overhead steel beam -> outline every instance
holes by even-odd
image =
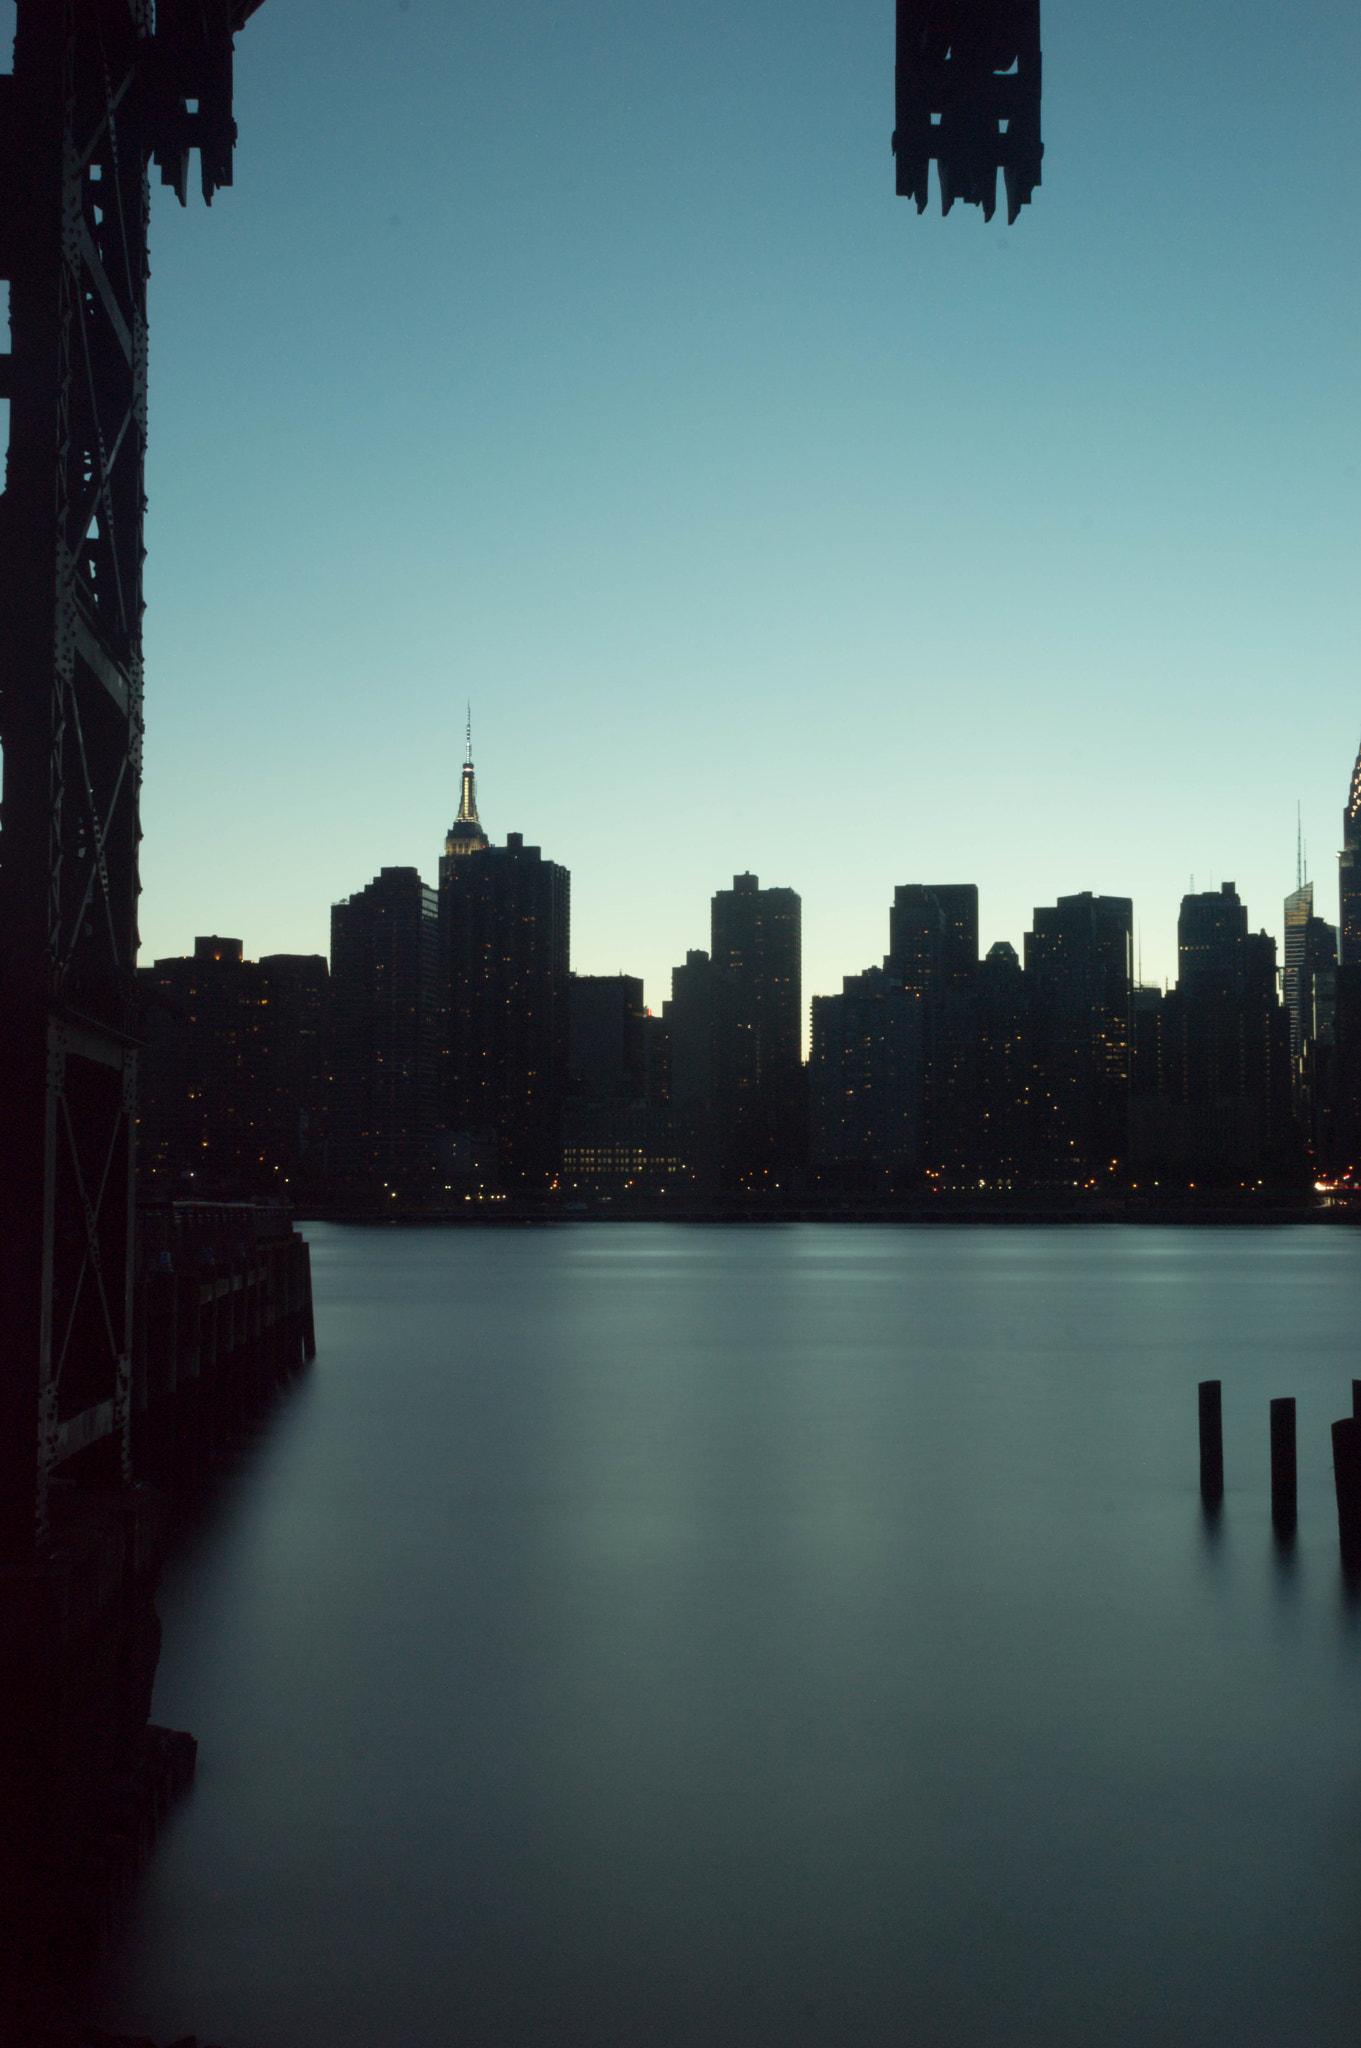
[[[1011,225],[1042,179],[1040,0],[897,0],[894,152],[898,195],[915,198],[919,213],[927,206],[929,163],[936,160],[943,213],[948,213],[956,198],[981,206],[986,220],[995,212],[997,171],[1003,174]]]

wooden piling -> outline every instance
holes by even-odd
[[[304,1360],[310,1363],[315,1358],[316,1348],[310,1268],[310,1245],[302,1239],[300,1254],[302,1293],[302,1340]]]
[[[1223,1497],[1223,1479],[1221,1383],[1218,1379],[1199,1383],[1200,1480],[1202,1499],[1206,1505],[1217,1505]]]
[[[1297,1515],[1296,1405],[1293,1396],[1270,1400],[1271,1477],[1272,1521],[1278,1532],[1287,1533],[1295,1528]]]
[[[1344,1565],[1354,1569],[1361,1563],[1361,1421],[1354,1416],[1335,1421],[1332,1426],[1332,1442],[1340,1544]]]

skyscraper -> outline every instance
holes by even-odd
[[[728,1055],[733,1038],[733,975],[716,968],[706,950],[689,949],[684,965],[672,969],[670,999],[663,1004],[663,1025],[668,1037],[668,1096],[674,1108],[685,1115],[695,1175],[706,1184],[722,1184],[730,1175],[732,1164],[724,1149],[731,1141],[731,1104],[723,1090],[730,1076]]]
[[[890,941],[884,969],[900,981],[901,985],[921,996],[929,1008],[938,1001],[942,985],[947,947],[947,917],[936,892],[923,885],[901,885],[896,889],[890,915]]]
[[[1352,773],[1348,800],[1343,817],[1343,848],[1339,861],[1339,961],[1346,964],[1361,963],[1361,750]]]
[[[444,1120],[451,1132],[495,1132],[501,1180],[509,1185],[543,1185],[558,1165],[561,1105],[567,1090],[569,1049],[570,875],[513,832],[503,847],[491,846],[477,817],[470,743],[458,813],[439,865],[438,899]]]
[[[753,1183],[790,1171],[804,1162],[806,1122],[801,1089],[801,898],[790,888],[761,889],[754,873],[735,876],[732,889],[715,892],[711,908],[711,945],[713,969],[732,978],[731,1028],[714,1042],[713,1098],[729,1105],[732,1170],[738,1180]]]
[[[667,1190],[695,1181],[704,1166],[704,1113],[693,1102],[674,1106],[669,1099],[668,1031],[664,1019],[652,1017],[643,1004],[643,983],[634,976],[571,976],[570,981],[570,1093],[562,1108],[562,1180],[568,1189]]]
[[[713,1057],[715,1026],[715,972],[708,952],[690,948],[684,965],[672,969],[671,998],[664,1004],[663,1015],[670,1034],[671,1097],[675,1102],[709,1110],[713,1095]]]
[[[1264,1178],[1288,1183],[1297,1163],[1291,1115],[1289,1019],[1277,996],[1276,943],[1267,933],[1247,931],[1247,913],[1231,883],[1218,891],[1184,897],[1179,918],[1179,982],[1165,997],[1157,989],[1136,991],[1137,1055],[1130,1104],[1130,1159],[1137,1173],[1172,1182],[1234,1186]]]
[[[924,1043],[921,1077],[924,1156],[950,1181],[971,1180],[978,1153],[977,1078],[978,889],[974,884],[910,884],[897,887],[890,913],[890,942],[884,970],[922,998]]]
[[[1025,935],[1025,974],[1035,1035],[1036,1083],[1036,1137],[1045,1171],[1060,1179],[1077,1179],[1125,1155],[1129,1088],[1132,901],[1082,893],[1034,911],[1034,929]]]
[[[978,890],[975,884],[932,884],[898,886],[890,914],[890,946],[885,968],[890,972],[902,972],[905,987],[919,988],[927,997],[948,992],[967,993],[974,988],[978,963]]]
[[[1225,881],[1218,892],[1205,892],[1183,896],[1178,923],[1178,986],[1184,994],[1193,995],[1212,988],[1220,992],[1241,996],[1244,984],[1247,913],[1232,882]]]
[[[841,1186],[869,1190],[889,1185],[900,1186],[922,1167],[922,1064],[924,1053],[924,999],[917,990],[907,990],[887,971],[871,968],[861,975],[844,977],[842,994],[813,997],[811,1007],[812,1029],[809,1077],[810,1109],[810,1163],[816,1173]]]
[[[1290,1042],[1292,1057],[1298,1057],[1301,1046],[1301,972],[1304,962],[1306,931],[1313,914],[1313,883],[1305,881],[1299,884],[1294,892],[1286,897],[1284,907],[1284,954],[1283,995],[1290,1022]]]
[[[438,1119],[437,1003],[438,985],[438,917],[436,896],[413,868],[385,868],[365,889],[331,907],[332,1079],[330,1124],[332,1170],[342,1178],[415,1188],[433,1177]]]
[[[977,966],[977,1049],[974,1130],[979,1178],[996,1185],[1015,1186],[1028,1178],[1031,1164],[1030,1138],[1032,1081],[1029,1024],[1021,962],[1009,942],[999,940]]]
[[[249,1195],[319,1184],[323,1175],[329,973],[323,956],[274,956],[246,962],[239,939],[197,937],[192,957],[160,959],[137,972],[145,1000],[138,1111],[138,1169],[143,1186],[165,1193]]]
[[[572,1094],[591,1101],[647,1099],[646,1049],[646,1013],[641,979],[629,976],[573,976],[569,980],[569,1075]]]

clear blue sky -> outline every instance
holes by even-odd
[[[1180,894],[1235,879],[1254,925],[1277,931],[1294,872],[1297,797],[1323,913],[1335,919],[1340,814],[1361,728],[1357,622],[1361,13],[1341,0],[1153,0],[1138,10],[1043,0],[1045,181],[1014,229],[966,207],[922,217],[892,194],[892,0],[639,6],[636,0],[268,0],[238,39],[236,187],[185,212],[157,188],[153,219],[143,957],[188,951],[196,931],[238,934],[249,952],[326,950],[330,905],[388,864],[415,864],[430,882],[457,799],[465,700],[471,696],[482,818],[494,839],[518,829],[573,872],[573,965],[641,974],[656,1009],[687,946],[707,945],[709,895],[746,867],[803,895],[805,1000],[882,956],[895,883],[976,880],[983,939],[1021,941],[1033,905],[1084,888],[1133,896],[1146,980],[1173,975]]]

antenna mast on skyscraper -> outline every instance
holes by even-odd
[[[467,706],[466,751],[465,759],[467,764],[471,764],[471,710],[469,699]]]
[[[1300,801],[1297,799],[1297,890],[1301,889],[1303,882],[1303,875]]]

